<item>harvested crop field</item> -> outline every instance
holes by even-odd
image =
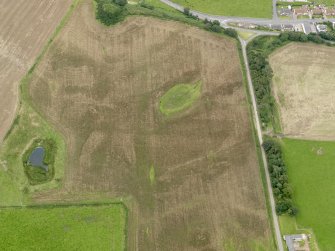
[[[274,52],[270,57],[270,63],[274,72],[273,85],[276,100],[279,105],[282,125],[284,134],[289,136],[307,139],[328,140],[335,140],[335,104],[334,99],[335,87],[334,83],[335,75],[335,48],[312,44],[292,43]]]
[[[51,46],[32,76],[29,90],[35,107],[57,128],[64,134],[68,150],[63,191],[36,194],[34,198],[37,202],[64,200],[77,194],[105,193],[109,196],[130,198],[129,239],[128,250],[191,250],[273,250],[272,237],[250,121],[236,44],[234,40],[221,37],[184,24],[145,17],[132,17],[110,28],[101,25],[95,19],[91,0],[80,3],[67,24]],[[195,83],[201,81],[201,95],[189,108],[171,116],[166,116],[159,111],[159,99],[177,83]]]
[[[18,0],[12,1],[4,0],[0,0],[0,15],[1,19],[0,24],[0,84],[1,88],[0,97],[0,143],[1,143],[11,124],[15,116],[16,107],[18,102],[18,84],[20,80],[26,72],[31,66],[52,33],[71,4],[72,0],[50,0],[46,1],[36,0]]]

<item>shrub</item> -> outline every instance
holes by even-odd
[[[231,28],[226,28],[224,31],[225,34],[231,37],[236,38],[238,37],[238,34],[236,30]]]
[[[154,10],[155,7],[144,2],[141,2],[140,5],[141,7],[146,8],[152,10]]]
[[[114,3],[121,6],[124,6],[128,3],[127,0],[114,0]]]
[[[123,13],[123,7],[120,5],[115,4],[112,0],[96,0],[97,4],[96,16],[98,20],[99,20],[106,25],[111,25],[116,23],[122,20],[123,18],[122,11]],[[124,3],[119,2],[122,4]]]

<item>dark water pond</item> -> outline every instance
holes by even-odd
[[[43,163],[43,161],[45,154],[45,149],[42,147],[38,147],[34,149],[34,150],[31,154],[29,158],[28,163],[34,167],[38,167],[42,168],[46,171],[48,171],[48,166]]]

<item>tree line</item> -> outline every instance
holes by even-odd
[[[263,147],[266,154],[271,181],[271,185],[273,189],[273,192],[276,204],[276,211],[278,215],[283,215],[281,214],[287,213],[292,216],[296,215],[298,211],[296,207],[293,205],[292,198],[292,189],[288,181],[287,170],[283,160],[283,156],[280,144],[275,141],[271,139],[266,139],[263,144]]]

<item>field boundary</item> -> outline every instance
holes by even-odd
[[[271,208],[270,197],[270,193],[267,187],[266,174],[265,165],[263,161],[262,154],[262,147],[258,139],[257,134],[255,123],[255,115],[252,109],[252,100],[250,91],[248,87],[248,83],[246,65],[247,62],[244,61],[242,43],[242,41],[236,38],[237,42],[236,42],[238,49],[243,79],[243,82],[245,93],[247,99],[249,118],[251,126],[253,141],[254,139],[255,148],[259,165],[260,176],[261,178],[263,191],[264,193],[267,212],[269,219],[269,223],[271,228],[272,240],[273,243],[277,248],[274,224],[272,220],[273,216]]]

